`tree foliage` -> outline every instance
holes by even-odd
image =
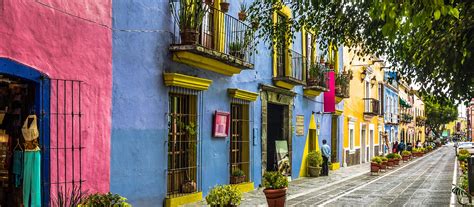
[[[414,82],[419,83],[421,90],[437,96],[460,100],[467,100],[474,96],[474,64],[472,52],[474,48],[474,1],[470,0],[404,0],[400,1],[384,0],[358,1],[332,0],[296,0],[281,2],[281,0],[256,0],[249,6],[249,19],[253,24],[258,23],[259,27],[256,31],[257,39],[266,42],[270,47],[274,44],[274,40],[283,35],[294,38],[296,33],[303,28],[311,29],[317,32],[319,46],[324,51],[330,45],[343,45],[356,52],[358,56],[374,55],[379,57],[386,56],[389,61],[409,83]],[[285,4],[292,10],[292,17],[283,23],[275,23],[271,17],[273,13],[282,9]]]
[[[428,118],[426,124],[437,136],[441,135],[442,126],[456,120],[458,116],[457,108],[455,104],[445,98],[443,100],[439,100],[439,98],[432,96],[424,96],[423,98],[425,106],[425,113]]]

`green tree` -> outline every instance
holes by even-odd
[[[255,0],[249,8],[249,20],[255,25],[260,25],[256,31],[257,39],[263,40],[270,48],[278,36],[295,37],[295,33],[303,27],[317,31],[319,37],[318,42],[321,49],[325,50],[331,42],[335,45],[343,45],[356,52],[360,56],[368,55],[385,56],[409,83],[416,82],[420,84],[422,91],[441,97],[448,96],[453,99],[462,100],[467,100],[474,96],[474,63],[472,51],[474,51],[474,0],[405,0],[401,1],[383,0],[359,1],[331,0],[295,0],[282,2],[281,0]],[[281,9],[285,4],[292,9],[292,18],[285,22],[275,24],[270,16],[276,11]]]
[[[427,118],[426,125],[434,132],[436,136],[440,136],[442,132],[444,125],[456,120],[458,116],[457,108],[455,104],[450,101],[446,99],[440,100],[436,97],[427,95],[423,97],[424,102],[425,106],[425,111]]]

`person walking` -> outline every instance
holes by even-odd
[[[328,166],[329,159],[331,155],[331,150],[329,146],[327,145],[327,141],[324,139],[322,142],[323,144],[321,148],[323,160],[322,172],[322,176],[328,176],[329,171]]]
[[[400,153],[405,150],[405,145],[404,140],[400,140],[402,141],[398,144],[398,153],[402,154]]]
[[[398,141],[395,141],[392,147],[392,153],[397,153],[398,151]]]

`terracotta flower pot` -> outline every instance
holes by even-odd
[[[210,6],[214,5],[213,4],[213,0],[206,0],[204,1],[205,3],[206,4]]]
[[[263,191],[266,197],[267,203],[269,207],[285,207],[286,195],[287,188],[283,188],[281,189],[264,189]]]
[[[191,29],[184,29],[181,33],[180,31],[181,40],[181,44],[185,44],[186,45],[188,44],[193,45],[197,44],[199,36],[199,32],[197,30]]]
[[[389,167],[393,167],[394,165],[394,163],[393,159],[389,159],[387,163],[388,168]]]
[[[410,157],[409,155],[405,155],[403,156],[402,157],[402,158],[404,162],[408,162]]]
[[[239,20],[244,21],[245,21],[247,16],[245,12],[239,12],[238,14]]]
[[[399,165],[399,161],[401,160],[397,159],[394,159],[394,165]]]
[[[227,13],[229,10],[229,5],[231,5],[227,2],[221,2],[220,4],[220,8],[222,12]]]
[[[371,173],[378,173],[380,170],[380,165],[377,163],[375,163],[371,162],[371,167],[370,165],[371,169]]]

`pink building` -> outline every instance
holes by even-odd
[[[34,152],[40,154],[41,165],[38,171],[39,181],[33,178],[31,194],[40,192],[42,206],[48,206],[50,200],[55,199],[57,190],[71,189],[74,185],[84,190],[105,192],[109,191],[110,169],[110,145],[112,74],[111,61],[111,0],[64,1],[60,0],[40,0],[36,1],[16,0],[0,0],[0,163],[0,191],[0,206],[13,206],[24,202],[25,184],[14,180],[18,150],[26,155],[29,143],[21,128],[38,129],[39,134]],[[41,185],[40,189],[33,189],[37,181]],[[34,126],[32,117],[36,117],[37,127]],[[25,170],[32,166],[24,165]]]

